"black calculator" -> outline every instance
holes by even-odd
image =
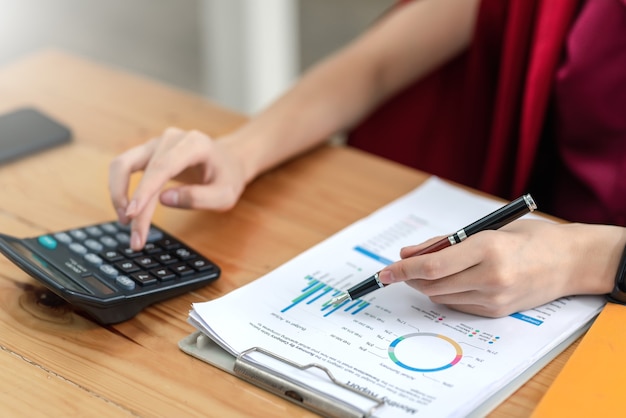
[[[10,260],[61,298],[102,324],[118,323],[133,317],[148,305],[201,287],[217,279],[221,269],[214,263],[155,225],[151,225],[145,247],[140,251],[134,251],[129,247],[130,233],[129,227],[116,222],[108,222],[22,239],[0,234],[0,251]]]

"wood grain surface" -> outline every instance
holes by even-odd
[[[158,208],[154,222],[221,266],[222,277],[209,286],[150,307],[131,320],[112,326],[99,326],[50,293],[6,259],[0,256],[0,416],[202,417],[308,417],[314,414],[180,352],[176,343],[194,330],[186,321],[191,303],[213,299],[253,280],[358,219],[419,185],[428,175],[357,150],[340,146],[323,146],[263,175],[251,184],[236,207],[226,214]],[[0,113],[21,106],[35,106],[71,127],[74,135],[72,143],[0,166],[0,232],[23,238],[114,219],[107,188],[108,163],[116,154],[159,134],[168,126],[203,130],[216,138],[241,124],[246,118],[196,95],[61,51],[47,50],[25,57],[0,69]],[[489,415],[495,417],[520,417],[529,415],[572,351],[572,346]]]

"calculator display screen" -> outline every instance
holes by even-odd
[[[13,242],[12,247],[24,257],[33,264],[36,264],[39,269],[44,270],[51,278],[57,284],[67,289],[82,293],[92,293],[92,292],[79,285],[60,272],[23,245],[17,242]]]
[[[83,280],[90,285],[95,289],[96,289],[100,292],[105,295],[109,295],[114,293],[114,290],[107,286],[102,282],[95,277],[93,276],[85,276],[87,277],[83,277]]]

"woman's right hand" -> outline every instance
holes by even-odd
[[[198,131],[186,131],[176,128],[168,128],[161,136],[128,150],[112,160],[109,173],[109,190],[119,221],[124,224],[131,222],[131,249],[138,250],[143,248],[157,202],[170,207],[192,209],[206,209],[224,211],[232,208],[238,201],[246,185],[243,163],[238,159],[226,140],[217,141]],[[131,174],[143,170],[143,175],[132,196],[128,196]],[[183,180],[184,184],[164,189],[166,183],[175,178]]]

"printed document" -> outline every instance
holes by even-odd
[[[234,356],[252,347],[260,347],[301,364],[316,363],[329,369],[337,380],[361,392],[370,394],[386,402],[372,413],[378,417],[466,417],[502,388],[533,366],[535,362],[585,326],[599,313],[605,302],[601,296],[578,296],[561,298],[538,308],[495,319],[486,318],[457,312],[437,304],[404,283],[393,284],[354,301],[348,301],[338,306],[328,303],[336,296],[398,259],[401,247],[419,243],[434,236],[448,235],[501,207],[503,203],[473,194],[436,178],[432,178],[418,188],[332,236],[262,277],[216,300],[194,304],[189,321]],[[295,373],[273,362],[268,367],[293,378],[332,397],[337,390],[327,380],[314,373]],[[371,406],[364,399],[341,396],[341,400],[366,410]]]

